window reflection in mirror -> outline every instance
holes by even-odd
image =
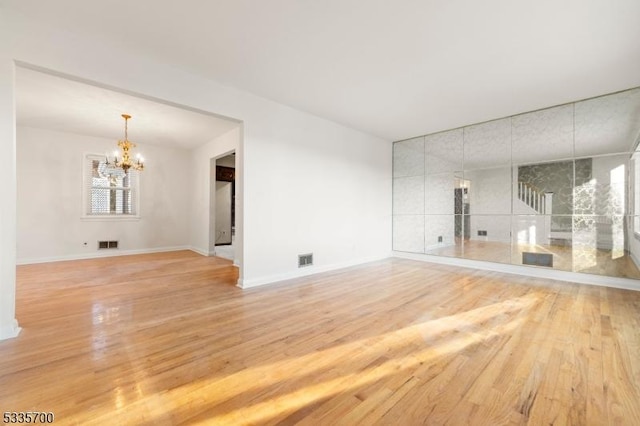
[[[394,221],[393,238],[395,250],[423,253],[568,271],[640,279],[640,151],[638,145],[640,130],[640,87],[613,94],[442,132],[394,144]]]

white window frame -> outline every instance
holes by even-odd
[[[140,220],[140,189],[141,173],[138,173],[130,190],[132,193],[132,206],[135,213],[131,214],[92,214],[89,212],[91,184],[88,181],[90,174],[90,160],[105,160],[105,154],[85,153],[82,157],[82,193],[81,220],[86,221],[136,221]]]

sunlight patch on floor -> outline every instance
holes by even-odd
[[[483,342],[519,327],[521,321],[516,318],[518,312],[529,308],[537,302],[537,295],[531,294],[517,298],[476,308],[463,313],[425,321],[396,330],[324,349],[262,365],[247,368],[230,375],[197,381],[171,390],[160,395],[164,408],[158,412],[158,395],[148,395],[124,407],[124,411],[147,411],[145,407],[152,407],[159,420],[178,407],[191,406],[185,414],[210,411],[234,398],[245,394],[250,402],[237,409],[233,409],[209,419],[218,423],[254,423],[295,411],[307,405],[362,386],[463,350],[471,345]],[[368,369],[360,370],[357,365],[365,366],[393,351],[404,349],[408,352],[405,356],[390,359]],[[505,317],[496,326],[485,327],[484,323],[499,316]],[[108,418],[111,413],[92,413],[93,419]],[[289,386],[295,389],[282,395],[278,389],[283,386]],[[307,385],[315,380],[320,380],[317,384]],[[315,374],[315,379],[304,379]],[[351,366],[345,372],[344,365]]]

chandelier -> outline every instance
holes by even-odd
[[[121,153],[115,151],[113,155],[113,162],[111,162],[107,156],[106,165],[112,167],[119,168],[123,170],[126,175],[130,169],[141,171],[144,169],[144,160],[139,153],[136,156],[135,160],[132,159],[130,149],[136,147],[136,144],[128,140],[128,120],[132,117],[127,114],[121,114],[125,121],[124,139],[118,141],[118,145],[121,149]]]

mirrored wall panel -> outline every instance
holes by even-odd
[[[511,177],[512,172],[510,167],[475,170],[465,170],[464,175],[463,174],[468,195],[468,206],[470,214],[475,215],[480,215],[495,214],[500,215],[511,214],[511,194],[512,190]]]
[[[456,173],[441,173],[437,174],[428,174],[422,179],[425,183],[424,212],[431,215],[456,214],[455,208],[456,204],[455,195],[455,191],[456,185],[459,180]]]
[[[573,143],[573,104],[561,106],[514,116],[512,120],[513,162],[522,164],[547,162],[559,159],[570,159],[574,156]]]
[[[640,88],[630,90],[394,143],[393,246],[394,250],[592,274],[640,279],[640,152],[638,145],[640,134]]]
[[[395,143],[393,147],[393,174],[394,178],[399,177],[424,176],[424,137],[420,137],[414,139]]]
[[[472,214],[469,218],[469,238],[464,241],[463,246],[463,258],[501,263],[510,263],[511,259],[511,249],[510,245],[511,231],[511,226],[510,222],[511,216],[507,215],[476,215]]]
[[[393,182],[393,210],[396,215],[420,215],[424,214],[425,184],[424,176],[408,176],[395,178]]]
[[[470,170],[503,167],[509,167],[511,164],[511,120],[507,118],[474,125],[463,128],[463,148],[464,152],[463,163],[465,170]]]
[[[640,87],[631,90],[574,103],[575,113],[575,155],[579,157],[586,156],[592,156],[613,153],[633,152],[636,146],[636,140],[640,126]]]
[[[440,173],[461,171],[463,168],[462,162],[463,156],[463,129],[457,129],[455,130],[429,135],[424,138],[425,148],[425,160],[426,158],[425,169],[427,174],[436,174]]]
[[[580,179],[576,178],[573,200],[574,214],[581,215],[624,215],[627,208],[628,193],[627,192],[630,156],[626,154],[621,155],[597,156],[583,160],[576,160],[576,164],[583,163],[584,165]]]
[[[461,253],[462,243],[463,215],[450,215],[429,215],[425,225],[425,253],[433,254],[452,257],[459,257]]]
[[[573,271],[572,236],[571,226],[567,229],[563,224],[572,222],[572,215],[547,215],[532,214],[528,215],[513,215],[511,224],[512,232],[511,263],[518,265],[546,267],[569,272]],[[556,226],[560,223],[564,226]]]
[[[425,215],[394,215],[393,220],[393,250],[400,251],[418,253],[424,253],[425,245],[424,241],[425,231]]]

